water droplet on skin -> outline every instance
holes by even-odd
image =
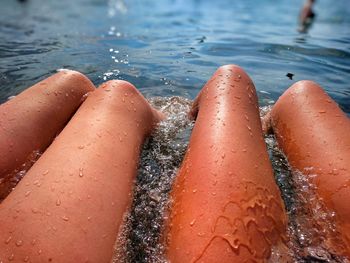
[[[35,214],[39,212],[40,211],[36,208],[32,208],[31,210],[33,214],[34,213]]]
[[[197,191],[197,189],[193,189],[193,191],[191,192],[196,193]]]
[[[26,197],[30,195],[31,191],[27,191],[25,194]]]
[[[191,228],[194,224],[195,224],[196,220],[197,219],[193,219],[190,223]]]
[[[69,221],[69,218],[66,216],[62,216],[62,218],[61,216],[62,220],[67,221]]]
[[[28,262],[29,261],[29,257],[27,255],[23,260],[24,262]]]
[[[5,244],[9,244],[12,239],[12,236],[10,236],[5,240]]]
[[[11,254],[8,258],[9,261],[13,261],[15,257],[14,254]]]
[[[39,249],[37,253],[40,255],[42,252],[41,248],[40,251]]]
[[[22,246],[23,243],[22,240],[18,240],[16,243],[17,248],[18,247]]]
[[[61,205],[61,201],[62,200],[58,199],[56,201],[56,206],[60,206]]]
[[[79,177],[83,177],[84,176],[83,172],[83,168],[79,168]]]
[[[84,145],[80,145],[79,147],[78,145],[78,149],[84,149]]]
[[[319,113],[326,113],[326,110],[320,110]]]
[[[44,176],[48,174],[49,172],[49,170],[47,170],[43,172],[43,174]]]

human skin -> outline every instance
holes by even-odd
[[[43,152],[65,125],[83,101],[83,96],[87,93],[95,89],[94,85],[82,74],[75,71],[65,70],[42,81],[27,89],[12,99],[0,105],[0,179],[6,176],[25,163],[31,154],[35,151]]]
[[[110,262],[116,237],[121,224],[123,216],[131,201],[132,188],[138,162],[141,145],[159,120],[160,116],[131,84],[123,81],[109,81],[92,93],[88,97],[60,134],[27,173],[10,195],[6,198],[0,206],[0,261],[23,262]]]
[[[288,89],[278,100],[271,111],[271,123],[279,146],[285,154],[292,168],[299,171],[308,178],[309,182],[316,186],[316,193],[319,200],[322,200],[329,213],[335,212],[334,222],[337,227],[337,231],[334,236],[329,236],[327,241],[330,250],[336,253],[350,256],[350,207],[349,203],[350,197],[350,120],[338,106],[325,92],[320,86],[311,81],[299,81]]]
[[[263,138],[256,93],[253,83],[244,70],[234,65],[227,65],[219,68],[203,88],[194,103],[192,115],[197,117],[195,126],[192,132],[188,149],[171,194],[173,201],[166,233],[167,250],[166,255],[171,263],[204,262],[216,263],[237,262],[266,262],[271,256],[272,249],[275,252],[273,256],[279,255],[278,262],[286,262],[287,254],[285,243],[287,239],[286,234],[286,227],[287,221],[284,206],[277,186],[274,181],[273,172],[268,156],[266,146]]]

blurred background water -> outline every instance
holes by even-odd
[[[215,1],[203,0],[97,0],[53,1],[31,0],[25,1],[1,0],[0,15],[0,103],[61,68],[73,69],[84,72],[97,86],[105,80],[118,78],[130,81],[148,97],[159,96],[181,96],[193,99],[218,66],[233,63],[240,65],[250,74],[256,86],[262,106],[273,103],[285,89],[297,80],[310,79],[321,84],[349,115],[350,111],[350,85],[348,79],[350,68],[350,6],[348,0],[321,0],[316,2],[315,10],[317,15],[314,25],[306,35],[297,32],[297,19],[303,0],[297,0],[234,0],[219,0]],[[293,80],[286,77],[287,72],[295,74]]]

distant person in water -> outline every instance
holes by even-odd
[[[0,205],[0,262],[93,262],[110,262],[113,254],[116,237],[121,228],[123,216],[131,205],[133,184],[137,169],[141,145],[163,116],[149,104],[133,85],[124,81],[109,81],[96,89],[87,77],[75,71],[63,71],[42,81],[0,106],[0,182],[19,171],[34,151],[44,152],[19,183]],[[219,68],[202,90],[194,102],[190,116],[197,120],[191,136],[189,148],[177,177],[171,195],[174,200],[165,232],[167,258],[173,263],[205,262],[209,263],[254,262],[293,262],[289,259],[287,227],[288,219],[279,190],[274,180],[272,167],[268,157],[259,115],[258,99],[253,82],[242,68],[234,65],[227,65]],[[304,81],[294,85],[285,92],[277,102],[270,115],[269,123],[275,133],[279,145],[287,156],[292,168],[304,172],[307,177],[312,166],[318,196],[323,199],[327,208],[335,213],[336,233],[339,238],[329,237],[326,243],[334,253],[350,257],[350,207],[348,203],[350,196],[350,121],[331,98],[314,82]]]
[[[310,27],[312,24],[316,15],[314,11],[313,12],[313,7],[316,0],[306,0],[306,1],[303,6],[299,16],[299,26],[298,31],[301,32],[307,32]]]

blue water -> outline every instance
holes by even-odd
[[[348,0],[317,0],[315,11],[317,15],[315,22],[307,34],[297,33],[297,17],[303,0],[260,0],[220,0],[216,1],[192,0],[103,0],[48,1],[36,0],[28,0],[22,3],[14,0],[1,0],[0,13],[0,103],[61,68],[69,68],[83,72],[97,85],[108,79],[120,78],[130,81],[148,97],[159,96],[182,96],[193,99],[217,67],[224,64],[233,63],[240,65],[249,73],[257,88],[261,105],[272,104],[285,89],[297,80],[310,79],[320,83],[346,112],[350,114],[350,86],[348,80],[350,69],[350,6]],[[286,77],[287,72],[295,74],[293,81]]]

